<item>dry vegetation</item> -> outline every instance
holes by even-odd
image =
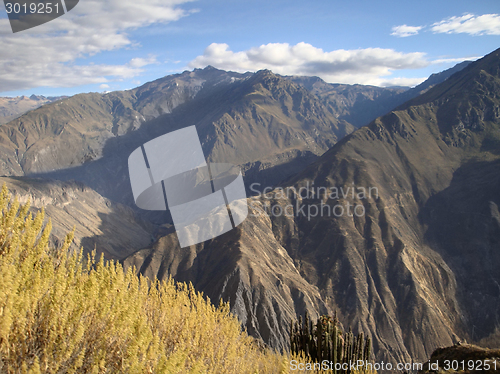
[[[69,234],[63,247],[57,251],[49,246],[50,221],[44,228],[42,211],[34,217],[28,211],[29,205],[22,206],[12,199],[4,185],[0,195],[0,373],[279,373],[288,373],[290,357],[259,348],[246,333],[241,331],[240,323],[229,311],[229,305],[222,303],[217,307],[190,286],[181,283],[151,281],[135,275],[132,269],[125,273],[117,262],[96,261],[94,256],[84,259],[81,253],[68,254],[72,238]]]

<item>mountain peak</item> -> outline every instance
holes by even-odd
[[[267,69],[263,69],[261,70],[257,70],[259,71],[255,72],[255,76],[263,77],[268,76],[276,77],[278,76],[271,71],[272,70]]]
[[[194,73],[200,72],[207,73],[217,72],[222,73],[229,73],[226,71],[221,69],[215,68],[215,67],[211,65],[207,65],[206,67],[202,68],[196,68],[191,72],[190,71],[186,71],[186,73]]]

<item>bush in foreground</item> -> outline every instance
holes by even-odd
[[[22,206],[13,201],[4,185],[0,195],[0,373],[265,373],[287,372],[287,357],[260,350],[241,329],[238,320],[230,314],[227,303],[216,307],[190,286],[181,283],[151,281],[135,275],[131,269],[126,273],[117,262],[96,261],[94,257],[84,259],[81,253],[68,255],[72,235],[68,236],[62,248],[57,251],[49,247],[50,221],[44,228],[43,211],[32,218],[28,205]]]

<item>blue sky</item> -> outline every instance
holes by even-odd
[[[268,68],[279,74],[317,75],[332,83],[385,85],[416,85],[433,73],[446,69],[465,59],[476,59],[500,47],[500,4],[499,0],[464,1],[456,0],[408,2],[400,1],[366,1],[224,0],[105,0],[81,0],[71,12],[49,23],[14,34],[10,29],[5,8],[0,4],[0,96],[41,94],[45,96],[128,89],[166,75],[204,67],[209,64],[222,69],[244,72]]]

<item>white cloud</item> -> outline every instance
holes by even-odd
[[[405,24],[403,25],[397,26],[393,26],[391,35],[401,37],[406,37],[414,35],[417,35],[419,31],[424,27],[422,26],[409,26]]]
[[[107,90],[111,87],[107,84],[102,84],[98,87],[102,90]]]
[[[155,57],[135,58],[125,65],[84,65],[75,63],[78,58],[85,58],[101,52],[134,46],[134,42],[129,37],[126,31],[156,23],[165,23],[175,21],[189,14],[181,5],[192,0],[86,0],[80,2],[71,12],[51,22],[13,35],[7,19],[0,19],[0,91],[22,90],[41,86],[68,87],[134,77],[141,73],[143,66],[157,62]]]
[[[158,63],[158,62],[155,56],[150,56],[147,58],[136,58],[132,59],[129,63],[129,67],[130,66],[134,68],[139,68],[147,65],[154,64]]]
[[[500,14],[487,14],[479,16],[471,14],[466,14],[459,17],[451,17],[431,25],[431,30],[435,33],[466,33],[472,35],[500,35]]]
[[[474,56],[472,57],[452,58],[446,58],[436,59],[432,61],[432,64],[448,64],[453,63],[457,64],[462,62],[465,61],[475,61],[485,56]]]
[[[213,43],[206,48],[203,55],[197,57],[189,63],[189,68],[200,68],[210,65],[221,69],[242,72],[269,69],[276,73],[284,75],[316,75],[329,82],[339,83],[380,85],[389,80],[383,77],[390,76],[394,70],[415,69],[422,68],[430,64],[425,58],[425,54],[420,52],[408,53],[402,53],[390,49],[372,48],[352,50],[337,50],[326,52],[309,44],[301,42],[295,45],[290,45],[286,43],[272,43],[255,47],[245,51],[232,52],[227,44]]]

